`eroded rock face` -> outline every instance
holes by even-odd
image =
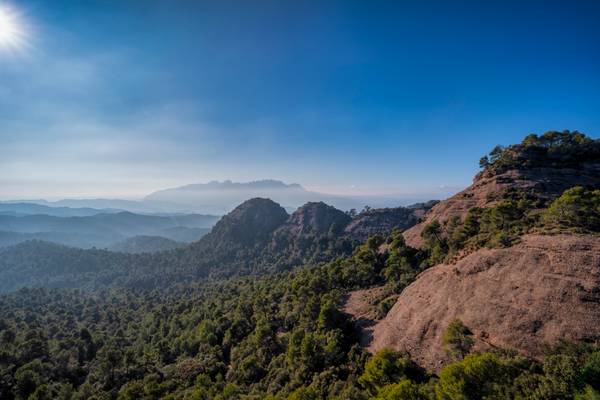
[[[442,343],[442,335],[449,322],[458,317],[474,334],[477,349],[483,349],[495,346],[517,350],[528,356],[541,357],[544,344],[552,344],[561,339],[591,341],[600,341],[600,237],[589,235],[560,235],[554,236],[526,235],[520,244],[504,249],[481,249],[469,255],[453,265],[439,265],[423,272],[416,281],[404,290],[386,317],[375,325],[369,349],[374,352],[386,347],[410,353],[411,357],[427,369],[438,370],[449,360]]]
[[[421,233],[424,227],[435,219],[441,222],[447,221],[454,217],[464,218],[471,207],[487,207],[492,206],[502,194],[509,190],[523,191],[533,193],[542,199],[551,200],[559,196],[567,189],[576,186],[600,187],[600,162],[583,164],[578,168],[531,168],[519,170],[512,170],[499,174],[481,173],[476,176],[472,185],[448,199],[438,203],[426,214],[424,221],[412,227],[404,232],[404,236],[408,245],[420,248],[423,244]]]
[[[309,202],[296,210],[278,230],[276,234],[280,232],[292,235],[307,234],[326,234],[331,233],[338,234],[351,222],[351,217],[344,212],[322,202]]]

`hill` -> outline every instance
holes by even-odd
[[[131,265],[131,258],[121,253],[114,253],[104,250],[86,250],[63,246],[52,243],[33,240],[25,242],[9,247],[0,249],[0,292],[6,292],[18,289],[22,287],[73,288],[92,289],[104,284],[114,284],[127,275],[127,266]]]
[[[364,330],[365,340],[372,352],[387,348],[407,352],[425,368],[435,370],[455,359],[442,340],[452,321],[460,321],[474,345],[473,350],[513,349],[526,356],[542,358],[547,346],[562,340],[594,343],[600,341],[600,331],[596,322],[600,317],[600,175],[600,143],[576,132],[549,132],[541,136],[529,136],[520,144],[492,151],[491,155],[482,159],[483,171],[476,176],[473,184],[462,192],[435,205],[425,216],[424,221],[403,232],[406,244],[419,248],[424,257],[420,268],[427,268],[401,293],[389,313],[372,328]],[[361,299],[365,292],[357,292],[351,299],[353,304],[366,304]],[[356,307],[357,317],[365,314],[363,306]]]
[[[41,199],[32,199],[13,201],[11,203],[21,202],[37,204],[54,208],[84,208],[118,210],[141,214],[156,214],[183,213],[193,213],[194,211],[176,204],[160,202],[117,199],[97,198],[76,199],[70,198],[53,201],[49,201]]]
[[[117,212],[108,214],[102,213],[88,216],[76,217],[63,217],[37,214],[20,216],[0,215],[0,226],[4,233],[5,243],[16,243],[31,239],[39,239],[82,248],[110,246],[114,243],[136,235],[148,235],[161,236],[168,239],[177,240],[192,236],[189,241],[198,240],[206,229],[212,227],[219,217],[209,215],[189,214],[162,216],[136,214],[128,212]],[[187,229],[192,231],[182,232],[179,228]]]
[[[0,385],[0,398],[31,393],[48,398],[77,398],[112,397],[130,399],[149,397],[160,398],[266,398],[346,399],[365,400],[372,398],[431,400],[441,398],[593,399],[597,392],[600,348],[592,343],[568,343],[549,348],[543,361],[532,360],[505,349],[493,348],[491,352],[470,355],[443,368],[435,375],[423,370],[404,353],[384,350],[370,357],[361,347],[349,319],[336,306],[350,290],[386,283],[380,291],[368,290],[371,294],[385,299],[377,309],[385,311],[390,290],[400,292],[413,280],[423,253],[406,247],[399,232],[385,238],[375,237],[358,247],[351,256],[323,265],[276,274],[172,285],[156,290],[113,289],[92,293],[76,290],[23,289],[0,297],[0,325],[5,385]],[[576,282],[562,282],[560,287],[568,288],[567,299],[573,300],[581,291]],[[593,319],[596,308],[590,304]]]
[[[150,236],[140,235],[128,238],[123,241],[115,243],[108,247],[108,250],[116,252],[135,253],[152,253],[179,248],[184,246],[187,244],[158,236]]]
[[[374,210],[352,217],[338,209],[321,202],[310,202],[300,207],[289,216],[281,206],[272,200],[259,198],[246,201],[220,220],[209,234],[191,247],[196,254],[196,258],[203,262],[220,266],[221,271],[228,270],[254,272],[261,271],[290,269],[302,265],[323,263],[344,255],[349,255],[356,246],[362,242],[363,237],[381,233],[389,233],[396,229],[401,229],[417,221],[416,215],[424,212],[423,206],[409,209],[401,207],[394,209]],[[380,221],[375,225],[374,220]]]
[[[54,207],[40,204],[25,202],[0,202],[0,215],[4,215],[19,216],[41,214],[59,217],[82,217],[100,214],[115,213],[125,211],[121,209],[109,208],[98,209],[87,207],[71,208],[73,207],[62,207],[58,206]]]
[[[421,235],[425,226],[434,221],[446,224],[454,218],[464,221],[469,210],[476,208],[487,208],[492,207],[508,197],[520,194],[528,196],[530,200],[535,200],[538,204],[529,203],[528,208],[541,208],[550,201],[559,196],[567,189],[576,186],[595,188],[600,187],[600,140],[593,140],[578,132],[556,132],[552,131],[540,136],[529,135],[521,143],[503,148],[498,146],[492,150],[490,154],[483,157],[480,164],[483,168],[475,177],[472,185],[459,193],[435,205],[426,215],[424,221],[407,230],[404,235],[409,245],[420,248],[424,244]]]
[[[323,203],[310,203],[302,207],[290,216],[280,205],[270,200],[258,198],[246,201],[218,221],[210,232],[189,246],[150,254],[124,254],[98,250],[81,250],[34,241],[3,249],[0,259],[0,291],[10,291],[25,286],[29,287],[44,286],[49,282],[51,287],[79,287],[89,289],[108,287],[135,287],[139,288],[166,287],[179,283],[196,281],[200,279],[237,276],[289,269],[310,263],[322,263],[351,253],[354,247],[360,243],[360,236],[344,230],[354,220],[345,213]],[[399,208],[395,211],[389,210],[384,214],[395,218],[382,230],[392,230],[399,222],[398,228],[417,220],[412,214],[424,212],[421,208],[409,209]],[[376,211],[368,215],[359,215],[354,218],[363,222],[352,228],[362,235],[366,232],[381,232],[382,228],[375,228],[370,218],[382,218]],[[400,223],[399,216],[407,217],[409,222]],[[79,273],[82,267],[87,273]]]
[[[11,246],[28,241],[35,240],[44,241],[72,247],[85,248],[102,247],[110,243],[116,238],[102,234],[71,232],[26,232],[26,233],[7,231],[0,231],[0,248]]]

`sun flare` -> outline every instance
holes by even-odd
[[[0,6],[0,49],[7,49],[15,51],[18,50],[22,50],[27,41],[27,36],[22,22],[18,13],[12,9],[4,6]]]

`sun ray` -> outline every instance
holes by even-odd
[[[0,5],[0,51],[7,51],[15,53],[24,51],[28,46],[28,33],[21,14],[14,9],[5,5]]]

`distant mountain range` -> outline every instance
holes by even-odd
[[[246,200],[259,197],[272,199],[290,212],[309,202],[324,202],[344,211],[352,209],[362,210],[366,206],[377,208],[396,207],[429,200],[433,197],[424,198],[419,196],[386,196],[368,195],[362,196],[336,195],[311,191],[296,183],[288,184],[278,180],[266,179],[249,182],[214,181],[164,189],[149,194],[140,200],[106,199],[65,199],[56,201],[36,200],[17,200],[9,202],[0,202],[0,215],[19,215],[36,213],[59,216],[80,216],[127,211],[140,214],[156,214],[195,213],[217,215],[224,215]],[[38,204],[38,212],[32,212]]]
[[[41,240],[79,248],[107,248],[133,252],[157,251],[196,241],[209,232],[218,219],[217,215],[225,215],[250,198],[267,198],[279,204],[289,213],[295,212],[302,205],[314,203],[326,203],[340,210],[362,209],[367,205],[375,209],[406,204],[407,199],[379,197],[357,197],[332,195],[310,191],[298,184],[288,184],[278,180],[267,179],[250,182],[216,181],[189,185],[157,191],[138,201],[119,199],[67,199],[52,201],[37,199],[0,202],[0,247],[10,246],[29,240]],[[369,223],[395,224],[408,216],[380,210],[373,214],[361,214],[363,219],[368,215]],[[351,222],[358,230],[354,233],[355,239],[366,239],[365,233],[370,233],[362,219]]]
[[[413,198],[400,198],[400,196],[349,196],[335,195],[310,191],[295,183],[289,184],[276,180],[261,180],[243,183],[234,182],[227,180],[222,182],[216,181],[200,184],[192,184],[158,191],[150,194],[144,198],[143,202],[151,204],[171,204],[198,212],[213,214],[225,214],[244,201],[256,197],[268,198],[280,204],[289,211],[293,211],[300,206],[309,202],[324,202],[341,210],[360,209],[366,206],[376,208],[395,207],[429,199]]]
[[[39,208],[41,214],[64,216],[80,216],[126,211],[141,214],[147,214],[166,215],[186,213],[193,213],[192,209],[176,204],[168,204],[152,201],[144,201],[117,199],[96,198],[94,199],[65,199],[54,201],[49,201],[42,199],[23,199],[0,202],[0,213],[10,214],[12,208],[25,214],[31,214],[39,212],[31,212],[34,208],[27,208],[26,205],[35,205],[47,207],[47,208],[63,210],[74,209],[80,211],[66,211],[67,214],[63,215],[58,211]],[[74,213],[74,215],[66,215],[70,213]]]

